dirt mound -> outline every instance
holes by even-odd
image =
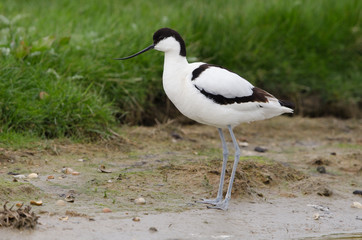
[[[236,172],[233,187],[233,196],[239,195],[240,196],[253,194],[254,192],[253,188],[273,187],[283,182],[292,182],[299,181],[307,177],[301,172],[292,168],[287,165],[273,161],[255,160],[245,160],[240,162]],[[196,191],[200,186],[206,190],[211,191],[214,196],[217,192],[221,168],[220,161],[213,161],[209,164],[202,163],[189,165],[170,165],[159,168],[164,176],[173,181],[187,183],[188,188],[194,189]],[[233,163],[229,162],[225,176],[224,193],[226,193],[227,186],[230,176]]]
[[[27,183],[26,183],[5,181],[0,183],[0,192],[2,193],[0,196],[0,201],[6,201],[10,199],[28,199],[32,197],[40,196],[42,194],[40,190],[34,186],[28,183]]]

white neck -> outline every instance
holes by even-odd
[[[166,94],[173,103],[178,100],[174,99],[181,94],[179,91],[183,89],[183,85],[185,82],[187,74],[188,64],[186,57],[180,56],[178,53],[170,51],[171,52],[165,52],[164,64],[163,75],[163,86]]]
[[[165,78],[177,75],[180,76],[181,72],[186,70],[187,68],[188,62],[186,58],[186,57],[181,56],[177,53],[173,52],[165,52],[163,78]]]

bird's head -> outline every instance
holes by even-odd
[[[153,38],[153,44],[142,50],[130,56],[122,58],[118,58],[115,60],[123,60],[127,59],[132,58],[145,52],[149,50],[153,49],[164,52],[169,52],[174,51],[181,56],[185,57],[186,55],[186,49],[184,40],[182,38],[178,32],[169,28],[161,28],[154,33]]]

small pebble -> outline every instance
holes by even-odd
[[[54,176],[51,175],[46,178],[48,179],[54,179]]]
[[[362,209],[362,204],[358,202],[353,202],[351,206],[353,208],[355,208]]]
[[[315,213],[313,216],[314,220],[319,220],[320,218],[320,214],[319,213]]]
[[[182,140],[183,139],[178,133],[172,132],[174,133],[171,133],[172,138],[176,140]]]
[[[149,231],[153,233],[158,231],[157,228],[153,227],[151,227],[150,226]]]
[[[112,212],[112,210],[108,208],[105,208],[101,211],[104,213],[108,213]]]
[[[317,189],[317,194],[321,196],[325,196],[328,197],[332,195],[333,193],[334,192],[330,189],[326,187],[319,187],[321,188]]]
[[[266,148],[257,146],[257,147],[254,148],[254,151],[263,153],[264,152],[268,151],[268,149]]]
[[[139,222],[140,220],[140,218],[138,217],[134,217],[132,220],[136,222]]]
[[[101,165],[97,170],[99,171],[97,172],[106,173],[112,173],[112,171],[110,170],[106,170],[106,167],[103,165]]]
[[[75,197],[74,194],[67,194],[66,198],[65,196],[65,201],[73,203],[75,201]]]
[[[56,205],[59,206],[65,206],[66,205],[65,201],[61,200],[57,200],[59,201],[56,201]]]
[[[146,202],[144,198],[141,197],[136,199],[135,198],[134,203],[137,205],[142,205],[146,204]]]
[[[322,174],[325,174],[326,172],[326,170],[324,166],[318,166],[317,169],[318,172]]]
[[[30,201],[31,206],[32,205],[41,206],[42,204],[42,200],[37,201],[31,200],[33,201]]]
[[[18,179],[23,179],[27,177],[24,175],[14,175],[13,178]]]
[[[362,190],[355,190],[353,193],[353,194],[358,195],[362,195]]]
[[[71,174],[75,171],[71,168],[64,168],[66,167],[62,168],[62,172],[66,174]]]
[[[70,174],[74,175],[80,175],[80,172],[77,172],[75,171]]]
[[[29,179],[33,179],[38,178],[38,174],[36,173],[32,173],[28,175],[28,177]]]
[[[69,217],[70,216],[62,216],[64,217],[60,217],[59,220],[64,221],[68,221]]]
[[[241,142],[238,144],[242,147],[248,147],[249,146],[248,142]]]
[[[21,207],[23,206],[23,203],[16,203],[16,207],[20,208]]]

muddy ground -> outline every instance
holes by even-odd
[[[356,201],[362,203],[362,195],[351,194],[355,190],[362,190],[362,120],[340,120],[332,118],[311,119],[295,117],[279,117],[273,119],[239,126],[234,131],[241,146],[242,156],[236,174],[231,203],[228,211],[211,210],[195,201],[216,196],[221,166],[222,153],[218,133],[215,128],[201,125],[180,125],[176,120],[153,127],[123,127],[114,130],[116,134],[110,139],[88,144],[71,142],[67,140],[51,140],[40,142],[29,149],[0,149],[0,201],[12,204],[41,200],[43,205],[31,207],[40,217],[36,230],[13,230],[0,228],[1,239],[89,239],[285,239],[330,236],[322,239],[342,239],[341,235],[329,235],[346,233],[345,238],[362,237],[362,209],[352,208],[351,204]],[[229,137],[227,138],[230,152],[226,183],[231,172],[233,148]],[[39,178],[13,180],[15,174],[28,176],[31,172],[39,174]],[[135,205],[134,200],[141,197],[147,201],[144,205]],[[81,174],[75,176],[64,171],[67,167]],[[266,148],[265,152],[255,152],[255,147]],[[104,213],[104,208],[109,208],[112,212]],[[66,201],[73,198],[74,202]]]

